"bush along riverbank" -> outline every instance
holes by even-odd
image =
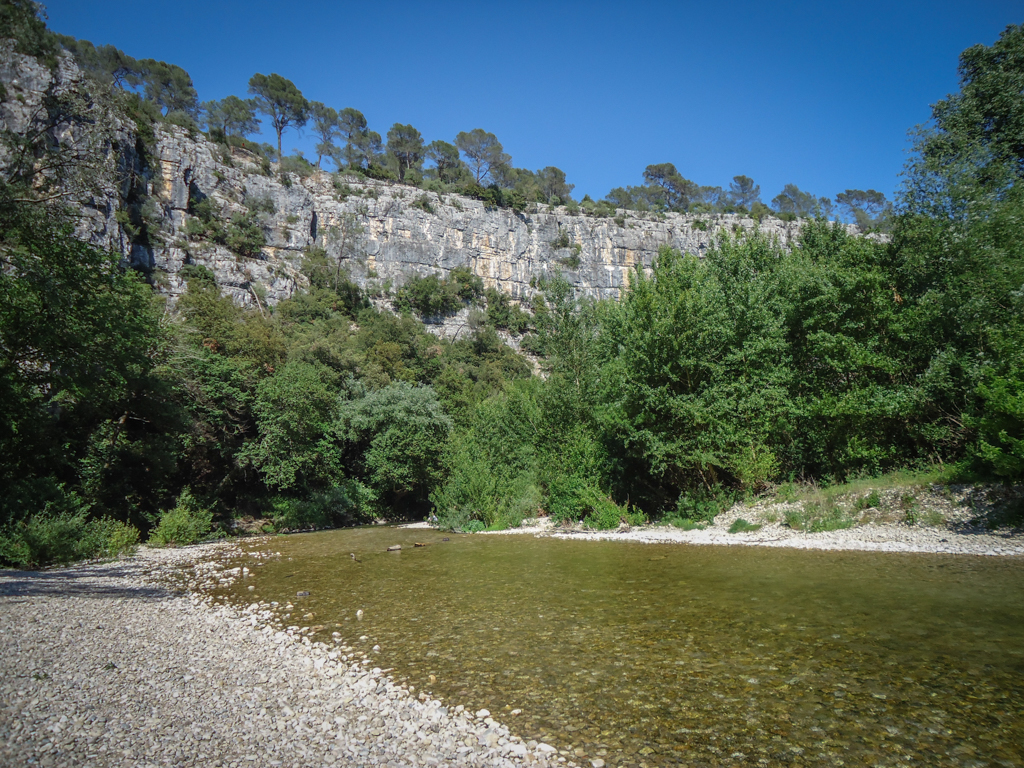
[[[0,580],[0,764],[54,766],[182,764],[196,760],[207,766],[295,767],[346,765],[495,766],[499,767],[575,765],[547,744],[523,741],[484,710],[470,712],[393,682],[371,649],[357,650],[336,638],[332,644],[308,640],[309,627],[285,626],[283,606],[255,601],[244,607],[205,595],[203,590],[241,579],[261,561],[259,555],[245,554],[233,543],[222,542],[181,549],[143,549],[131,559],[43,572],[2,572]]]

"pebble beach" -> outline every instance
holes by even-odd
[[[274,630],[267,621],[271,613],[257,603],[244,607],[217,604],[187,589],[181,573],[202,573],[204,564],[225,560],[238,552],[235,544],[218,543],[173,550],[142,549],[131,559],[38,572],[0,571],[0,766],[133,766],[287,767],[338,766],[533,766],[572,765],[550,745],[520,740],[486,710],[470,711],[427,698],[391,681],[385,670],[294,633]]]

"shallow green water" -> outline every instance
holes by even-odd
[[[371,528],[274,538],[268,546],[283,555],[254,570],[255,578],[235,585],[237,599],[294,602],[292,624],[325,624],[321,639],[338,630],[356,648],[382,647],[374,663],[394,669],[394,676],[455,704],[488,708],[523,737],[544,740],[588,758],[603,757],[609,765],[916,765],[945,766],[1024,765],[1024,562],[1020,559],[826,552],[554,540],[520,536],[453,536],[445,543],[436,531]],[[402,544],[401,553],[385,553],[390,544]]]

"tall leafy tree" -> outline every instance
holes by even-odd
[[[143,71],[142,78],[146,98],[161,107],[165,113],[180,112],[193,117],[198,116],[199,107],[198,96],[188,72],[176,65],[152,59],[146,59],[139,62]]]
[[[204,102],[202,106],[202,110],[207,130],[220,130],[227,136],[243,136],[256,132],[261,121],[256,117],[256,102],[251,99],[244,100],[234,95],[230,95],[221,100]]]
[[[443,476],[442,456],[452,424],[451,418],[446,414],[432,387],[396,382],[358,398],[340,404],[335,427],[336,434],[349,443],[349,449],[354,455],[355,471],[392,509],[414,503],[424,504],[434,484]]]
[[[812,194],[802,191],[794,184],[787,184],[779,194],[772,199],[772,206],[778,213],[791,214],[799,218],[806,218],[826,214],[831,211],[831,201],[826,198],[817,198]]]
[[[384,151],[384,145],[381,135],[375,131],[367,130],[359,138],[359,142],[357,146],[359,153],[360,163],[367,168],[379,165]]]
[[[320,102],[310,102],[310,113],[313,123],[313,130],[319,140],[316,149],[318,157],[316,168],[320,169],[323,156],[334,157],[338,150],[333,141],[339,134],[339,116],[337,110],[327,106]]]
[[[294,360],[280,369],[275,375],[260,381],[253,406],[259,432],[258,440],[245,445],[240,461],[257,467],[270,487],[281,490],[300,489],[311,490],[333,484],[341,475],[341,455],[331,433],[331,424],[338,404],[337,374],[323,366]]]
[[[854,190],[848,189],[836,196],[836,203],[863,231],[886,230],[890,222],[892,211],[892,206],[883,193],[873,190]]]
[[[5,490],[0,505],[0,524],[43,505],[62,482],[72,488],[81,478],[83,463],[100,451],[114,471],[127,469],[118,459],[147,430],[153,414],[146,412],[152,372],[160,339],[159,316],[147,286],[133,273],[125,271],[116,257],[75,238],[73,217],[38,203],[6,203],[0,206],[0,396],[5,404],[0,417],[0,484]],[[121,505],[131,503],[122,494]]]
[[[0,6],[0,29],[4,30],[3,37],[15,40],[15,50],[23,54],[40,58],[55,63],[60,39],[46,28],[41,5],[31,0],[5,0]]]
[[[366,118],[359,110],[349,107],[340,111],[338,119],[338,129],[339,135],[345,143],[341,151],[341,158],[348,167],[357,167],[362,164],[363,152],[361,148],[365,142],[365,136],[368,130]]]
[[[955,425],[949,431],[962,435],[964,425],[978,431],[977,459],[982,469],[1007,477],[1020,477],[1020,441],[1024,436],[1024,419],[1020,405],[1024,384],[1024,305],[1020,296],[1024,278],[1024,189],[1020,182],[1024,169],[1024,26],[1011,25],[992,46],[977,45],[964,51],[960,60],[960,91],[933,105],[932,124],[918,131],[915,153],[907,167],[892,236],[903,264],[905,284],[901,295],[917,295],[930,320],[914,335],[920,350],[933,350],[931,364],[948,382],[935,402]]]
[[[396,122],[387,133],[387,151],[395,158],[398,167],[399,179],[404,180],[406,172],[421,165],[424,157],[424,143],[420,132],[411,125],[403,125]]]
[[[731,202],[730,195],[721,186],[713,185],[698,185],[693,198],[695,204],[702,209],[720,210]]]
[[[619,208],[639,210],[662,210],[666,207],[664,190],[660,187],[652,185],[620,187],[613,188],[605,197],[605,201],[615,208]]]
[[[424,153],[427,160],[433,162],[434,166],[433,171],[439,180],[450,183],[457,180],[464,165],[460,157],[458,148],[453,144],[440,140],[435,140],[427,146]]]
[[[744,175],[734,176],[730,184],[729,194],[730,200],[734,205],[741,206],[749,210],[754,203],[760,200],[760,186],[756,184],[752,178]]]
[[[550,166],[537,171],[535,175],[539,183],[541,191],[546,200],[555,197],[566,203],[570,199],[574,185],[567,183],[564,171],[556,167]]]
[[[1011,25],[1004,30],[993,46],[975,45],[961,53],[959,65],[960,91],[935,104],[933,108],[934,131],[920,147],[920,152],[937,158],[970,152],[972,146],[985,149],[992,161],[1010,163],[1017,177],[1024,176],[1024,25]]]
[[[303,127],[308,120],[309,104],[293,82],[275,73],[268,76],[256,72],[249,80],[249,92],[255,95],[258,109],[269,117],[277,135],[278,156],[282,157],[282,134],[286,127]]]
[[[94,46],[90,41],[77,39],[69,36],[57,35],[62,46],[73,55],[80,68],[90,76],[104,83],[108,82],[120,89],[137,88],[143,84],[144,69],[140,62],[112,45]]]
[[[468,132],[460,132],[456,137],[455,145],[464,156],[477,184],[481,184],[488,180],[493,172],[499,167],[511,163],[511,157],[504,153],[503,147],[494,134],[478,128]]]
[[[669,209],[683,211],[688,209],[693,202],[697,201],[699,193],[699,186],[681,175],[672,163],[648,165],[643,174],[644,179],[648,186],[656,188],[663,197],[665,206]]]

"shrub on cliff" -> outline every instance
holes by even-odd
[[[394,304],[401,309],[413,309],[426,316],[454,314],[466,304],[476,301],[483,293],[483,280],[466,267],[456,267],[450,271],[449,276],[443,280],[435,275],[425,277],[413,276],[398,291]]]

